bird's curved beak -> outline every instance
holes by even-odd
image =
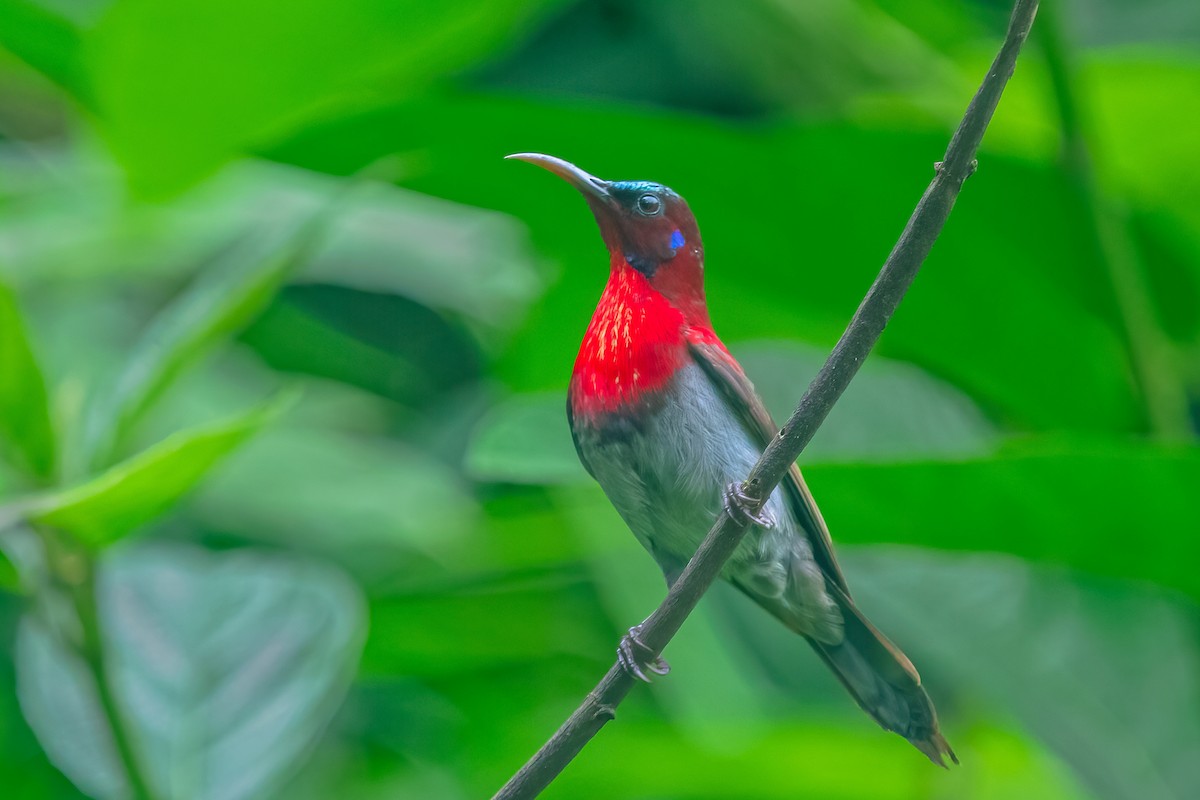
[[[587,197],[596,199],[607,205],[613,201],[609,191],[610,183],[594,176],[565,160],[552,156],[535,153],[519,153],[506,156],[506,159],[520,160],[540,166],[566,180]]]

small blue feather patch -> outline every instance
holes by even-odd
[[[671,248],[678,249],[682,247],[685,243],[684,237],[680,230],[677,229],[673,231],[670,241]]]

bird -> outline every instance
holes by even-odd
[[[829,530],[796,464],[758,512],[751,512],[741,483],[778,429],[749,379],[713,329],[704,292],[704,249],[697,222],[686,201],[672,189],[651,181],[605,181],[558,157],[520,152],[506,157],[537,165],[566,180],[582,194],[595,217],[609,254],[609,277],[583,337],[569,383],[567,413],[578,457],[639,541],[659,565],[669,586],[678,578],[719,513],[744,514],[754,525],[722,569],[722,577],[808,642],[856,701],[883,729],[900,734],[938,766],[959,760],[939,729],[936,710],[909,658],[872,625],[856,606],[835,555]],[[640,626],[633,626],[618,648],[620,663],[636,678],[649,681],[649,673],[664,675],[670,667],[639,640]]]

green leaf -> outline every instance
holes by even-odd
[[[140,193],[161,195],[182,189],[233,156],[274,141],[292,130],[349,110],[376,106],[382,99],[408,93],[500,45],[530,13],[528,2],[481,0],[435,6],[416,0],[348,0],[334,5],[318,0],[180,0],[165,5],[152,0],[117,0],[90,33],[87,42],[88,62],[106,136]]]
[[[476,480],[532,484],[577,483],[589,480],[574,449],[566,416],[566,400],[563,392],[512,396],[497,403],[481,421],[472,436],[465,463],[468,473]]]
[[[477,504],[458,475],[423,452],[400,443],[382,441],[336,431],[315,429],[312,424],[274,427],[236,453],[202,489],[189,509],[209,529],[245,536],[253,541],[271,541],[291,546],[301,546],[355,568],[355,572],[391,580],[416,551],[437,559],[462,547],[480,520]]]
[[[513,327],[544,286],[535,268],[539,259],[529,245],[523,221],[487,210],[450,202],[376,182],[363,186],[347,198],[325,241],[303,273],[306,278],[370,291],[402,294],[432,308],[447,310],[485,325],[488,331]]]
[[[1104,189],[1115,190],[1119,197],[1118,208],[1129,203],[1145,282],[1158,311],[1158,320],[1168,334],[1191,345],[1193,354],[1181,357],[1194,396],[1197,377],[1195,352],[1200,345],[1200,205],[1200,177],[1195,169],[1180,167],[1196,160],[1188,123],[1180,126],[1177,98],[1195,96],[1200,90],[1200,58],[1182,53],[1092,62],[1082,71],[1080,92],[1094,110],[1094,149],[1106,157],[1097,162]],[[1188,3],[1193,16],[1200,16],[1197,5]]]
[[[837,543],[911,543],[952,550],[1002,551],[1045,563],[1065,564],[1098,575],[1143,580],[1174,588],[1200,600],[1200,576],[1193,566],[1200,560],[1200,544],[1195,535],[1195,487],[1200,486],[1200,450],[1128,443],[1091,443],[1074,440],[1044,439],[1011,442],[993,457],[951,462],[900,464],[813,465],[804,471]]]
[[[935,699],[954,695],[983,699],[1002,715],[1013,717],[1066,761],[1097,798],[1112,800],[1170,800],[1191,796],[1200,781],[1200,675],[1200,648],[1194,623],[1196,607],[1151,588],[1127,584],[1074,582],[1060,571],[1034,567],[1011,558],[988,554],[960,556],[893,548],[855,550],[844,566],[861,606],[888,635],[908,650]],[[958,750],[966,765],[972,760],[969,749]],[[957,743],[952,726],[947,736]]]
[[[0,204],[11,191],[10,205],[0,217],[0,236],[8,268],[25,283],[122,280],[178,282],[213,253],[214,244],[267,238],[263,247],[244,246],[225,255],[227,260],[262,258],[270,241],[284,249],[288,232],[302,228],[337,196],[336,214],[329,215],[320,244],[305,260],[299,279],[409,297],[429,307],[458,314],[491,329],[509,329],[543,288],[524,223],[512,217],[411,192],[384,183],[359,181],[348,191],[346,178],[248,159],[228,166],[218,175],[169,204],[128,203],[113,167],[93,150],[40,153],[39,168],[31,167],[13,147],[0,143],[0,157],[7,171],[25,170],[10,186],[0,186]],[[210,268],[229,271],[231,278],[255,271],[254,264],[218,264]]]
[[[26,513],[30,521],[63,529],[94,546],[105,546],[125,536],[169,509],[221,460],[285,409],[292,401],[292,395],[285,395],[232,419],[216,424],[179,432],[81,485],[32,501]]]
[[[6,286],[0,285],[0,445],[20,465],[39,478],[47,478],[54,473],[56,458],[55,434],[49,413],[45,383],[36,358],[27,339],[14,293]]]
[[[987,455],[999,445],[1001,434],[964,392],[912,365],[884,357],[872,356],[835,406],[804,452],[802,463],[846,461],[881,461],[939,459],[957,459]],[[788,342],[751,342],[731,347],[777,421],[785,420],[792,412],[828,356],[827,350]]]
[[[834,724],[825,719],[772,719],[768,729],[746,745],[718,746],[690,740],[678,726],[622,715],[621,735],[598,737],[553,785],[556,795],[573,798],[676,798],[680,800],[713,800],[717,798],[753,798],[757,800],[794,800],[799,797],[826,800],[924,800],[928,798],[971,798],[975,800],[1081,800],[1090,796],[1079,790],[1064,769],[1033,743],[1011,734],[1001,737],[991,729],[973,740],[961,767],[936,773],[898,737],[880,731],[860,713],[857,721]],[[953,741],[961,755],[963,738]]]
[[[0,45],[9,50],[50,79],[70,92],[85,106],[92,106],[92,96],[86,68],[82,58],[82,38],[80,30],[72,21],[50,9],[51,4],[41,3],[34,0],[0,0],[0,17],[5,21],[0,27]]]
[[[298,268],[313,247],[324,221],[320,213],[316,217],[292,218],[268,234],[259,233],[242,241],[213,266],[205,270],[183,294],[158,314],[131,352],[110,393],[94,403],[86,415],[83,453],[93,467],[105,466],[139,417],[178,375],[248,323],[267,306],[285,280]]]
[[[86,796],[77,792],[66,777],[51,764],[23,717],[15,687],[15,667],[11,654],[11,640],[0,663],[0,685],[5,689],[0,694],[0,740],[5,744],[0,750],[0,774],[5,777],[5,800],[85,800]],[[17,620],[16,609],[25,602],[0,595],[0,622],[7,632],[12,631]]]
[[[193,547],[157,546],[122,550],[103,562],[98,585],[98,605],[110,661],[111,684],[154,796],[217,800],[267,797],[298,767],[340,705],[360,655],[366,625],[364,601],[355,585],[329,567],[276,555],[244,551],[214,555]],[[127,787],[89,673],[74,652],[48,632],[39,618],[27,614],[20,627],[16,657],[21,708],[52,761],[87,794],[104,799],[127,797]]]
[[[477,587],[439,585],[435,591],[390,593],[372,605],[372,627],[363,662],[363,674],[378,679],[400,675],[430,680],[435,685],[456,675],[504,671],[519,665],[526,674],[528,666],[564,658],[607,661],[614,652],[615,640],[597,632],[592,622],[602,618],[594,604],[577,592],[563,592],[560,579],[490,584]],[[495,725],[491,718],[480,724]]]
[[[16,593],[22,591],[22,579],[16,562],[11,551],[11,546],[8,539],[12,534],[6,530],[0,530],[0,590]]]

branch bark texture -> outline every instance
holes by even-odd
[[[892,252],[827,361],[808,388],[799,405],[755,465],[742,488],[755,500],[750,510],[757,513],[805,447],[856,374],[907,291],[941,231],[965,180],[975,169],[975,155],[1036,15],[1038,0],[1017,0],[1001,49],[952,138],[943,160],[936,165],[936,175],[917,205]],[[635,682],[620,664],[616,663],[543,747],[502,787],[492,800],[524,800],[538,796],[610,719]],[[717,577],[749,528],[744,517],[722,513],[665,599],[641,626],[640,639],[657,656],[667,645]]]

